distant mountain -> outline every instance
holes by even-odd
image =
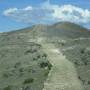
[[[50,34],[51,36],[51,34],[54,35],[61,37],[68,38],[73,38],[85,36],[89,36],[88,33],[90,33],[88,30],[88,29],[85,28],[79,25],[73,23],[65,22],[60,22],[62,23],[57,23],[49,27],[51,28],[48,30],[49,35]],[[49,33],[49,32],[50,32],[51,33]]]
[[[40,24],[38,25],[34,25],[31,27],[26,28],[15,31],[10,32],[6,33],[10,36],[10,33],[12,37],[14,33],[14,36],[16,34],[20,36],[20,34],[24,34],[20,37],[26,36],[24,38],[30,37],[28,38],[32,37],[30,38],[41,36],[50,38],[51,37],[57,37],[66,38],[70,38],[85,37],[89,37],[90,33],[90,31],[87,29],[79,25],[73,23],[67,22],[59,22],[61,23],[57,23],[49,26],[50,25],[44,25]]]

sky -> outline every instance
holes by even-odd
[[[33,24],[50,24],[63,21],[67,21],[76,23],[82,25],[87,28],[90,28],[90,0],[0,0],[0,32],[5,32],[19,29],[31,26]]]

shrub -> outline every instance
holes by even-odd
[[[52,66],[49,62],[48,68],[50,69],[48,70],[51,70]]]
[[[11,90],[11,86],[8,86],[3,89],[4,90]]]
[[[86,65],[88,64],[87,57],[86,56],[82,56],[81,59],[85,66]]]
[[[44,75],[47,76],[48,76],[49,72],[50,71],[46,71]]]
[[[27,50],[24,54],[26,54],[26,55],[30,53],[34,53],[37,52],[37,49],[29,49],[31,50]]]
[[[88,81],[89,86],[90,85],[90,81]]]
[[[42,68],[48,67],[49,69],[50,70],[52,66],[49,62],[41,62],[40,65],[41,69]]]
[[[85,53],[85,49],[84,47],[81,51],[81,54],[84,54]]]
[[[27,79],[22,83],[27,84],[33,83],[34,79],[33,78],[29,78]]]
[[[84,62],[84,65],[88,65],[88,62]]]
[[[14,75],[13,74],[12,72],[5,72],[3,75],[3,77],[7,78]]]
[[[74,62],[75,65],[79,65],[79,63],[78,62]]]
[[[46,62],[41,62],[40,65],[41,68],[44,68],[48,66],[48,63]]]
[[[21,64],[20,62],[17,62],[14,67],[14,68],[18,68]]]
[[[26,54],[31,53],[31,50],[28,50],[24,53]]]
[[[21,72],[24,72],[24,68],[20,68],[19,71],[19,72],[23,73]]]
[[[44,53],[42,57],[45,57],[46,59],[47,55],[45,54]]]
[[[38,58],[33,58],[34,61],[38,60],[36,59]]]
[[[81,78],[82,77],[78,76],[78,79],[81,80]]]
[[[9,76],[6,72],[5,74],[4,72],[3,77],[8,78]]]
[[[42,56],[38,55],[37,58],[38,59]]]
[[[62,46],[64,46],[66,44],[62,42],[61,45]]]
[[[31,87],[29,86],[24,86],[24,88],[23,86],[21,90],[31,90]]]

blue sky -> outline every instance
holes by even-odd
[[[9,12],[9,15],[3,14],[4,11],[9,9],[12,8],[17,8],[20,15],[20,17],[21,17],[25,20],[26,19],[27,21],[27,19],[22,17],[21,12],[22,11],[24,10],[21,10],[29,6],[35,7],[39,7],[40,10],[39,10],[41,13],[40,9],[41,10],[40,8],[42,7],[38,5],[42,4],[48,0],[0,0],[0,32],[5,32],[18,29],[21,28],[27,27],[31,25],[30,23],[24,22],[23,21],[23,20],[20,20],[19,22],[16,20],[14,20],[18,18],[14,18],[13,20],[12,14],[11,16]],[[65,6],[63,7],[70,7],[75,6],[72,8],[77,8],[75,7],[81,8],[85,11],[86,10],[88,10],[89,13],[90,9],[90,0],[50,0],[50,4],[49,6],[53,8],[53,6],[54,8],[56,4],[57,5],[56,8],[58,9],[59,6],[67,5]],[[89,26],[90,22],[88,19],[87,21],[87,23],[83,23],[83,25],[84,25],[88,28],[90,28]],[[87,18],[85,17],[84,16],[84,21],[83,20],[79,20],[79,23],[81,23],[85,21]],[[57,16],[55,17],[53,18],[55,19],[61,18],[60,19],[62,18]],[[14,12],[13,16],[14,15],[16,15],[18,14]],[[49,15],[50,18],[51,14],[47,13],[49,14],[45,13],[48,15]],[[26,11],[22,13],[27,13]],[[56,13],[54,14],[52,15],[56,15]],[[88,18],[89,18],[90,18],[89,16],[88,14]],[[29,12],[28,17],[30,14]],[[70,6],[71,4],[73,6]],[[61,8],[61,7],[59,8],[60,10]],[[49,21],[51,20],[52,22],[51,18]],[[59,13],[57,13],[58,14],[59,16]],[[29,16],[28,19],[30,18]],[[68,17],[63,17],[66,18]],[[67,6],[68,4],[69,6]],[[54,10],[56,10],[55,8]],[[64,20],[66,20],[65,18]],[[74,22],[76,22],[75,20]],[[32,14],[33,16],[33,13]]]

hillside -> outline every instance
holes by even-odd
[[[43,88],[43,84],[47,77],[52,65],[50,64],[46,54],[47,53],[43,52],[42,47],[41,45],[31,41],[27,42],[26,41],[26,37],[22,35],[24,35],[28,36],[25,34],[19,33],[18,35],[18,30],[17,32],[9,33],[4,33],[0,35],[0,90],[30,90],[28,89],[35,90],[42,90]]]
[[[90,90],[90,31],[87,29],[79,25],[72,23],[66,22],[62,22],[51,25],[44,25],[38,24],[40,25],[34,25],[31,27],[25,28],[20,30],[4,33],[0,33],[0,90],[19,90],[17,89],[24,90],[41,90],[43,89],[45,80],[48,78],[48,74],[54,67],[51,62],[52,57],[58,57],[58,59],[56,58],[53,59],[59,60],[60,56],[56,54],[52,56],[52,53],[48,53],[49,49],[50,51],[50,45],[48,49],[46,46],[46,50],[43,50],[44,44],[47,45],[49,45],[51,44],[53,50],[53,46],[57,48],[66,58],[65,60],[67,60],[72,63],[71,66],[74,65],[73,67],[75,67],[76,71],[72,71],[72,79],[76,72],[77,76],[76,78],[80,81],[82,86],[85,90]],[[62,66],[63,67],[59,66],[63,69],[61,70],[64,70],[64,67]],[[66,66],[68,67],[68,63]],[[70,72],[69,70],[68,73]],[[71,78],[71,73],[70,76]],[[72,89],[75,90],[77,89]]]

